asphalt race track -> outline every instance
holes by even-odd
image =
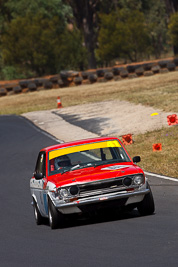
[[[56,143],[54,139],[38,129],[25,119],[14,115],[10,116],[0,116],[0,209],[1,213],[0,222],[0,267],[13,266],[39,266],[46,266],[81,267],[96,266],[108,267],[153,266],[157,267],[170,266],[178,266],[178,182],[152,177],[149,178],[155,201],[156,209],[156,213],[151,216],[140,217],[136,210],[132,212],[124,214],[117,213],[104,215],[100,217],[73,219],[75,220],[68,222],[65,228],[61,229],[53,230],[49,227],[47,221],[45,225],[37,226],[34,219],[29,186],[29,180],[34,170],[38,152],[42,148]]]

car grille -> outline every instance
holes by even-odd
[[[80,195],[79,193],[79,198],[87,197],[95,195],[105,194],[120,191],[125,191],[128,186],[125,186],[123,183],[124,178],[131,178],[132,180],[132,176],[124,176],[126,177],[122,177],[111,179],[109,179],[101,181],[93,182],[80,185],[79,184]],[[131,184],[129,187],[133,187]]]

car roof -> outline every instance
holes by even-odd
[[[41,151],[46,151],[46,152],[60,148],[68,147],[69,146],[76,146],[78,145],[90,143],[97,142],[112,140],[116,140],[116,139],[120,141],[118,138],[114,137],[99,137],[97,138],[84,139],[70,142],[68,142],[62,143],[46,147],[40,150]]]

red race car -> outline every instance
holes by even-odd
[[[52,229],[62,226],[65,223],[65,214],[84,213],[102,210],[113,208],[122,210],[125,208],[132,210],[136,207],[141,215],[149,215],[154,213],[155,208],[152,193],[150,187],[142,169],[135,164],[140,161],[140,157],[136,156],[132,160],[119,139],[112,137],[100,137],[102,138],[89,139],[66,143],[59,144],[42,149],[39,153],[34,174],[30,181],[30,187],[33,201],[34,213],[37,225],[42,224],[45,217],[49,219],[49,223]]]

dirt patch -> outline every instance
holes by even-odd
[[[163,127],[168,127],[167,121],[167,117],[171,113],[162,112],[161,110],[150,107],[146,107],[140,104],[138,105],[125,101],[114,100],[116,101],[106,101],[63,108],[47,111],[42,111],[30,112],[22,115],[29,119],[39,127],[53,135],[57,138],[64,141],[69,141],[95,137],[98,136],[119,136],[127,134],[137,134],[160,129]]]
[[[55,113],[59,115],[66,121],[79,127],[83,128],[100,136],[111,135],[135,134],[144,133],[148,131],[152,131],[164,127],[168,126],[167,121],[167,117],[171,113],[162,112],[161,110],[150,107],[146,107],[140,104],[136,105],[126,101],[119,101],[107,101],[95,103],[81,105],[64,108],[57,110]]]

